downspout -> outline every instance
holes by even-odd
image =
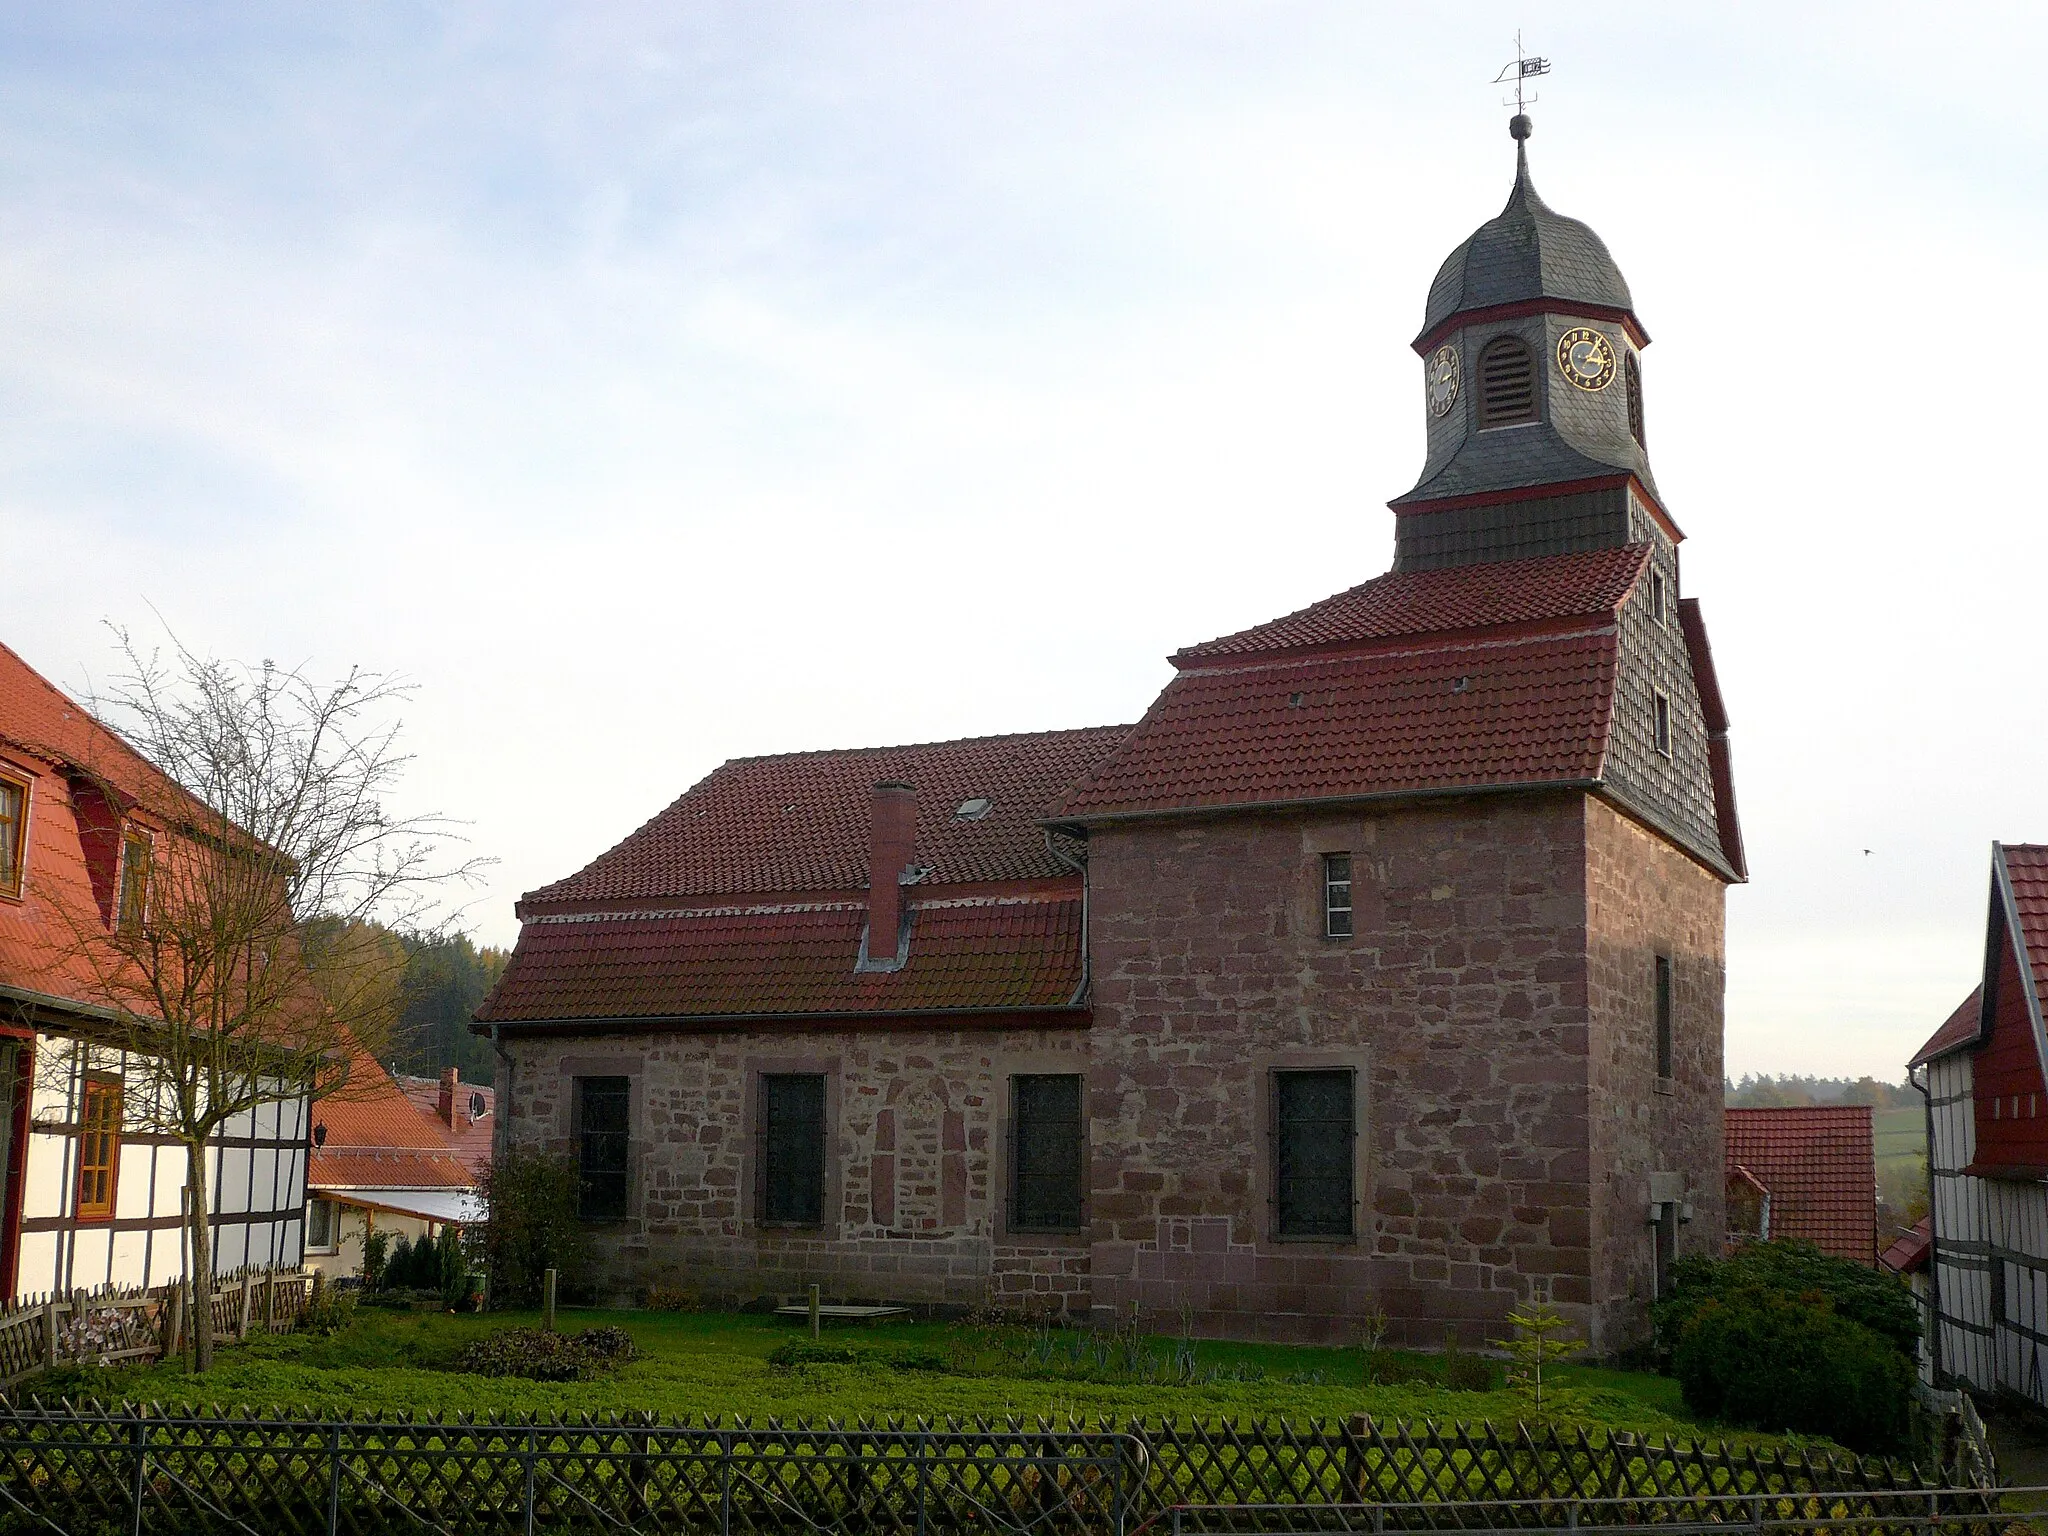
[[[1928,1081],[1923,1082],[1919,1074],[1924,1069],[1909,1067],[1908,1082],[1923,1097],[1928,1165],[1929,1241],[1928,1255],[1930,1360],[1935,1386],[1946,1378],[1942,1346],[1942,1321],[1939,1245],[1939,1223],[1936,1214],[1935,1187],[1935,1144],[1931,1097],[1931,1073]]]
[[[1081,973],[1076,989],[1068,1001],[1068,1006],[1078,1006],[1088,995],[1092,976],[1089,915],[1090,909],[1090,885],[1088,865],[1086,859],[1076,859],[1061,848],[1054,838],[1052,827],[1044,827],[1042,832],[1048,851],[1082,878],[1080,955]]]

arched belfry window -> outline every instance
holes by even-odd
[[[1640,364],[1636,352],[1628,351],[1625,358],[1625,376],[1626,400],[1629,426],[1632,436],[1639,446],[1646,447]]]
[[[1520,338],[1502,335],[1487,344],[1480,353],[1479,427],[1483,429],[1529,423],[1538,419],[1534,354]]]

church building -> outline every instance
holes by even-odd
[[[1644,328],[1603,241],[1536,195],[1521,115],[1508,204],[1448,257],[1430,287],[1418,337],[1427,457],[1416,487],[1396,499],[1393,570],[1272,622],[1179,650],[1172,680],[1136,725],[730,760],[585,869],[523,897],[517,951],[477,1020],[497,1046],[499,1140],[573,1154],[608,1291],[686,1290],[723,1305],[782,1298],[819,1283],[827,1298],[1129,1319],[1237,1336],[1354,1340],[1361,1315],[1384,1310],[1393,1342],[1481,1344],[1522,1300],[1551,1300],[1604,1352],[1635,1342],[1676,1254],[1719,1251],[1724,1225],[1722,1074],[1725,889],[1745,877],[1723,709],[1697,601],[1682,594],[1678,530],[1646,455]]]

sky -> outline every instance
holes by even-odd
[[[1991,840],[2048,841],[2039,575],[2046,561],[2036,309],[2048,282],[2048,138],[2033,69],[2048,48],[2048,8],[2033,4],[1374,4],[1359,0],[398,5],[4,4],[0,2],[0,637],[62,687],[87,695],[115,670],[109,621],[225,656],[410,678],[403,812],[445,811],[493,864],[465,914],[480,941],[510,942],[517,894],[578,869],[727,757],[1134,721],[1169,677],[1168,652],[1300,607],[1387,568],[1392,515],[1423,461],[1422,365],[1409,349],[1438,263],[1506,198],[1514,162],[1496,73],[1523,42],[1555,64],[1533,108],[1532,170],[1546,199],[1606,238],[1654,341],[1644,360],[1649,444],[1726,694],[1752,882],[1729,893],[1728,1070],[1896,1075],[1981,966]]]

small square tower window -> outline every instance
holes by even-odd
[[[1326,937],[1340,938],[1353,936],[1352,860],[1348,852],[1323,855],[1323,886],[1324,932]]]
[[[1671,719],[1670,702],[1667,696],[1660,692],[1653,695],[1653,744],[1656,751],[1667,758],[1672,754]]]

